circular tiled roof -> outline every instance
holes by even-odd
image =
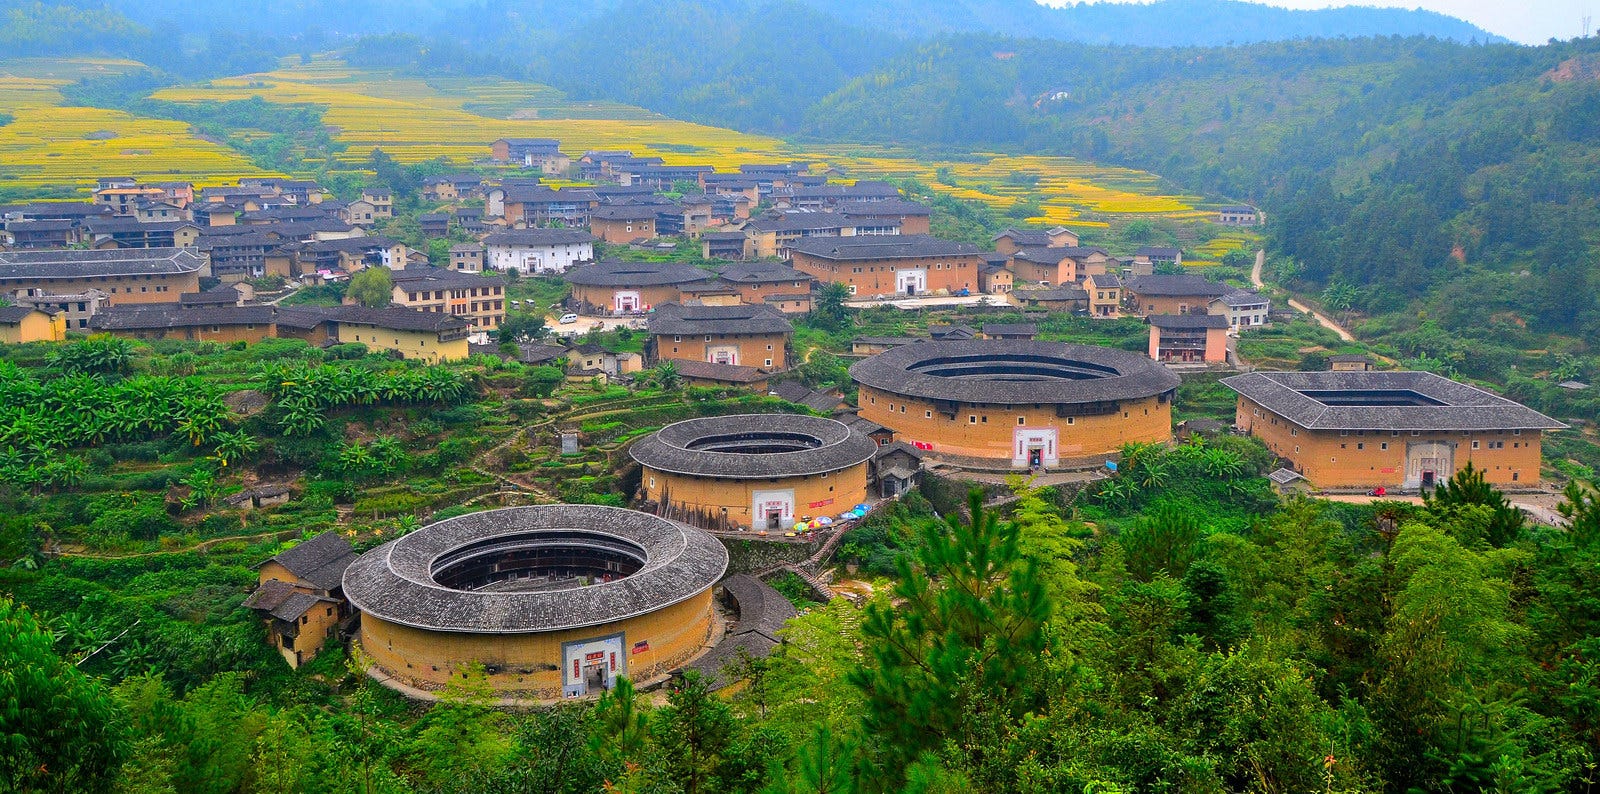
[[[346,569],[343,579],[344,594],[359,611],[383,620],[422,629],[468,633],[536,633],[593,626],[647,614],[688,599],[710,588],[724,574],[729,560],[725,548],[707,532],[639,511],[592,505],[549,505],[500,509],[466,515],[432,524],[363,554]],[[518,592],[457,590],[439,584],[434,577],[436,564],[463,548],[503,539],[510,544],[526,538],[535,543],[542,533],[569,538],[576,532],[600,542],[643,550],[644,564],[637,572],[615,581],[555,591]]]
[[[750,414],[692,419],[670,425],[632,445],[630,455],[642,465],[655,470],[688,475],[749,479],[802,476],[842,470],[870,459],[878,448],[873,440],[833,419],[795,414]]]
[[[1101,402],[1146,398],[1176,389],[1180,378],[1144,355],[1103,347],[1036,341],[1008,340],[932,341],[898,347],[852,364],[849,372],[856,383],[887,392],[918,398],[972,404],[1063,404]]]

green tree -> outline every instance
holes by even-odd
[[[388,268],[380,266],[372,266],[359,271],[351,278],[346,294],[363,306],[374,308],[381,308],[389,306],[393,297],[393,282],[392,275]]]
[[[847,326],[849,318],[844,305],[850,296],[849,288],[844,284],[836,282],[826,282],[818,289],[812,312],[812,317],[819,327],[832,331],[841,330]]]
[[[1482,539],[1497,548],[1503,548],[1519,538],[1523,530],[1525,520],[1521,511],[1512,505],[1506,496],[1486,481],[1483,471],[1470,462],[1432,491],[1423,493],[1424,504],[1442,519],[1460,507],[1471,505],[1487,507],[1492,511],[1490,520],[1484,530]],[[1470,544],[1477,538],[1460,538],[1464,542]]]
[[[706,680],[696,670],[688,670],[669,695],[667,705],[656,711],[651,721],[651,735],[662,755],[667,776],[679,785],[686,794],[696,794],[719,790],[718,780],[734,738],[737,724],[730,707],[710,692]]]
[[[48,359],[49,364],[67,374],[123,375],[132,367],[132,343],[128,340],[106,335],[96,335],[88,338],[56,346],[51,352]]]
[[[873,742],[884,771],[877,785],[891,790],[903,781],[906,770],[919,755],[950,742],[979,754],[985,750],[974,738],[1016,718],[1025,709],[1034,688],[1035,659],[1044,649],[1044,635],[1039,629],[1052,611],[1034,563],[1024,559],[1018,527],[984,511],[980,491],[969,495],[970,523],[951,516],[944,525],[923,526],[915,564],[901,560],[900,579],[891,591],[896,606],[876,602],[867,608],[862,631],[871,661],[850,673],[849,680],[865,697],[861,732]]]
[[[508,312],[496,332],[498,340],[514,342],[530,342],[543,337],[547,331],[544,315],[527,312]]]
[[[675,364],[670,361],[665,361],[658,364],[652,371],[651,379],[657,386],[667,391],[675,391],[682,387],[683,379]]]
[[[114,701],[103,688],[54,653],[54,637],[40,625],[28,609],[5,598],[0,599],[0,707],[0,788],[9,791],[69,792],[109,790],[127,748],[120,729],[121,721]]]

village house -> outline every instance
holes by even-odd
[[[777,296],[810,295],[815,279],[809,274],[779,262],[764,261],[745,264],[736,264],[723,267],[719,273],[720,279],[734,287],[742,303],[759,304]]]
[[[1487,481],[1499,487],[1538,487],[1541,474],[1542,432],[1567,426],[1520,404],[1475,387],[1425,372],[1340,371],[1336,372],[1255,372],[1226,378],[1221,382],[1238,393],[1235,427],[1256,437],[1314,485],[1321,488],[1431,488],[1448,479],[1470,461]]]
[[[713,209],[717,202],[712,198],[704,194],[688,194],[679,199],[677,203],[658,206],[656,226],[657,235],[696,238],[714,224]]]
[[[134,213],[134,218],[143,223],[163,223],[175,221],[187,221],[192,219],[192,213],[185,208],[168,201],[143,201],[139,202]]]
[[[525,275],[556,273],[563,273],[575,265],[594,260],[593,244],[596,238],[588,232],[578,229],[520,229],[502,231],[490,234],[483,239],[487,266],[500,271],[516,270]]]
[[[571,158],[559,151],[559,141],[554,139],[532,138],[511,138],[498,140],[491,144],[491,159],[497,162],[518,164],[525,168],[537,168],[544,174],[554,176],[564,174],[572,165]]]
[[[1260,213],[1255,207],[1244,205],[1236,205],[1222,208],[1219,212],[1217,222],[1222,225],[1237,226],[1257,226],[1261,221]]]
[[[390,190],[378,188],[367,188],[362,191],[360,200],[372,205],[372,215],[371,220],[385,220],[393,218],[393,195]]]
[[[415,216],[423,236],[431,238],[443,238],[449,234],[451,216],[447,213],[426,213]]]
[[[995,251],[1009,256],[1025,248],[1054,248],[1077,247],[1080,243],[1080,237],[1068,228],[1058,226],[1045,230],[1022,230],[1010,228],[995,236],[992,241]]]
[[[360,343],[375,351],[386,351],[431,363],[463,359],[469,355],[468,342],[470,327],[465,319],[449,314],[416,311],[408,308],[387,308],[248,305],[183,308],[176,306],[115,306],[102,310],[89,322],[92,330],[129,338],[254,343],[269,338],[297,338],[318,346],[331,343]]]
[[[979,288],[984,294],[999,295],[1009,294],[1015,288],[1015,275],[1009,270],[1004,258],[999,262],[993,261],[993,255],[985,254],[985,262],[979,267]]]
[[[1089,276],[1083,285],[1089,299],[1089,313],[1095,317],[1118,317],[1123,301],[1123,291],[1121,278],[1113,274],[1102,273]]]
[[[723,388],[744,389],[763,394],[768,388],[770,374],[758,367],[716,363],[690,359],[668,359],[663,363],[671,363],[686,385]]]
[[[449,202],[481,198],[483,194],[483,179],[475,174],[455,174],[446,176],[430,177],[423,179],[422,196],[430,201]]]
[[[300,267],[302,272],[331,272],[336,270],[352,274],[367,267],[381,266],[393,269],[401,269],[409,259],[409,249],[404,243],[387,237],[374,235],[367,236],[316,241],[305,245],[301,250]]]
[[[749,221],[743,226],[747,239],[744,249],[746,258],[787,258],[793,245],[804,239],[822,237],[891,236],[900,234],[898,222],[883,220],[862,220],[852,219],[835,212],[786,212],[766,215]]]
[[[901,233],[906,235],[927,234],[931,232],[931,208],[922,204],[897,198],[884,200],[842,203],[835,210],[847,218],[855,220],[861,225],[870,226],[897,225]]]
[[[1135,264],[1155,266],[1159,265],[1174,266],[1182,264],[1182,254],[1180,249],[1173,247],[1151,246],[1142,246],[1136,250],[1133,259]]]
[[[46,249],[63,248],[78,244],[82,239],[83,231],[78,221],[65,219],[15,219],[6,221],[4,226],[6,246],[13,249]]]
[[[1084,314],[1089,311],[1090,295],[1085,289],[1074,285],[1045,288],[1018,288],[1013,291],[1012,297],[1017,304],[1027,310],[1041,310],[1049,312],[1064,312],[1078,314]]]
[[[449,247],[449,268],[463,273],[481,273],[484,268],[484,247],[477,243],[457,243]]]
[[[641,313],[659,305],[682,301],[683,294],[680,289],[686,285],[708,282],[715,277],[713,273],[690,265],[672,262],[628,261],[609,259],[572,268],[564,276],[572,291],[566,301],[567,308],[581,315],[603,316]]]
[[[93,201],[96,205],[108,208],[116,215],[132,217],[136,214],[139,204],[148,201],[160,201],[166,198],[166,191],[158,187],[144,186],[119,181],[110,186],[97,188],[93,194]]]
[[[1246,328],[1266,326],[1270,321],[1270,300],[1256,292],[1235,289],[1212,301],[1208,307],[1209,313],[1227,318],[1230,328],[1236,331]]]
[[[830,185],[795,187],[786,194],[775,191],[772,196],[775,204],[800,209],[813,209],[834,208],[844,204],[901,200],[902,196],[898,188],[888,182],[861,180],[852,185]]]
[[[84,331],[88,329],[91,318],[109,303],[108,294],[96,288],[74,294],[47,293],[37,289],[13,292],[6,297],[15,307],[36,308],[51,312],[58,312],[64,320],[63,325],[67,329]]]
[[[315,657],[330,637],[337,633],[340,622],[353,613],[341,590],[343,573],[358,557],[349,541],[337,531],[329,531],[306,540],[258,565],[258,587],[243,605],[257,612],[265,622],[269,641],[295,669]]]
[[[1008,266],[1017,281],[1037,283],[1045,286],[1080,283],[1089,276],[1107,272],[1111,259],[1107,251],[1103,248],[1070,246],[1066,247],[1030,247],[1020,248],[1011,254]]]
[[[668,359],[691,359],[723,364],[755,366],[770,372],[783,370],[788,368],[788,343],[794,329],[780,311],[764,305],[706,306],[685,306],[669,303],[657,307],[649,322],[647,355],[653,361]]]
[[[392,272],[393,292],[391,304],[425,312],[444,313],[463,318],[474,332],[498,329],[505,317],[505,281],[501,277],[467,273],[427,266],[415,266]],[[347,296],[346,303],[354,302]]]
[[[161,249],[68,250],[0,252],[0,294],[29,293],[43,295],[78,294],[100,289],[116,305],[135,303],[173,303],[182,292],[199,292],[199,277],[210,275],[209,263],[204,256],[192,249],[169,248]]]
[[[0,306],[0,344],[18,344],[43,341],[64,341],[66,332],[66,312],[55,308],[46,309],[33,306],[14,306]]]
[[[630,163],[613,167],[613,174],[621,186],[646,186],[658,191],[673,191],[679,183],[690,183],[702,191],[705,187],[704,177],[714,171],[713,167],[708,165],[688,165],[672,166],[656,163]]]
[[[1188,314],[1172,315],[1157,314],[1148,316],[1149,332],[1149,354],[1152,359],[1166,363],[1226,363],[1228,320],[1223,316],[1204,314]]]
[[[1330,371],[1368,371],[1376,369],[1375,362],[1369,356],[1358,354],[1334,354],[1327,357]]]
[[[664,210],[664,205],[652,204],[616,204],[599,206],[589,214],[589,232],[598,239],[612,244],[627,244],[651,239],[657,236],[656,226],[658,213]]]
[[[191,247],[196,245],[205,229],[199,225],[189,221],[146,222],[130,217],[114,216],[89,219],[84,223],[82,232],[85,240],[96,248],[156,248]]]
[[[898,235],[889,237],[806,239],[795,243],[790,250],[794,268],[821,281],[845,284],[852,295],[873,296],[892,295],[950,294],[978,290],[978,272],[984,258],[975,246],[925,235]]]
[[[747,237],[745,231],[729,231],[725,232],[706,232],[701,235],[702,251],[702,256],[707,259],[743,260],[747,258]]]
[[[571,369],[587,374],[595,372],[603,373],[609,382],[637,373],[643,369],[643,357],[639,353],[627,351],[611,351],[598,344],[590,343],[571,348],[568,352],[566,359]]]
[[[1132,277],[1124,282],[1124,292],[1127,309],[1134,314],[1142,317],[1154,314],[1175,314],[1206,313],[1211,302],[1231,291],[1231,287],[1193,275],[1158,275]]]
[[[981,328],[980,339],[1017,340],[1030,341],[1037,337],[1039,327],[1033,323],[984,323]]]
[[[507,180],[502,186],[490,189],[487,193],[485,216],[504,218],[507,223],[515,227],[537,227],[557,224],[568,227],[587,227],[591,214],[600,204],[599,196],[592,189],[573,187],[554,189],[541,185],[517,184]]]

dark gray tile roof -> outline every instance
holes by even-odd
[[[386,329],[420,331],[444,331],[465,328],[469,325],[463,318],[441,312],[426,312],[405,308],[370,308],[358,306],[341,306],[327,309],[328,317],[336,322],[369,325]]]
[[[751,383],[767,378],[769,374],[756,367],[716,363],[692,359],[668,359],[681,376],[691,379],[711,380],[732,383]]]
[[[182,307],[176,304],[151,304],[104,307],[90,319],[90,327],[96,330],[109,331],[158,330],[213,325],[268,325],[274,321],[274,307],[265,305],[237,306],[230,304],[217,306]]]
[[[587,231],[576,229],[533,229],[507,230],[489,234],[482,241],[485,246],[536,246],[593,243],[597,238]]]
[[[287,622],[294,622],[320,603],[333,604],[332,600],[301,592],[295,592],[289,596],[280,604],[269,612],[273,618]]]
[[[895,394],[967,404],[1064,404],[1142,399],[1174,390],[1180,378],[1144,355],[1109,348],[1051,342],[1012,340],[978,340],[970,341],[936,341],[897,347],[851,365],[850,374],[857,383]]]
[[[284,603],[296,590],[292,584],[276,579],[269,579],[258,587],[243,603],[246,608],[270,612]]]
[[[333,590],[339,587],[344,571],[357,557],[347,538],[335,531],[327,531],[304,541],[272,558],[298,578],[311,583],[324,590]]]
[[[962,242],[946,240],[929,235],[872,235],[870,236],[811,238],[798,241],[791,246],[791,250],[820,258],[835,260],[874,260],[908,258],[976,256],[982,252],[976,246]]]
[[[838,212],[847,216],[931,216],[931,208],[926,205],[907,200],[895,199],[877,201],[841,203],[837,208]]]
[[[1567,426],[1529,408],[1479,388],[1420,371],[1329,371],[1325,372],[1256,372],[1224,378],[1221,382],[1257,404],[1301,427],[1317,430],[1530,430],[1559,429]],[[1413,392],[1442,405],[1389,405],[1365,406],[1331,405],[1303,392]]]
[[[797,611],[787,598],[758,578],[745,574],[736,574],[723,580],[720,584],[725,594],[735,601],[738,611],[738,621],[729,629],[729,633],[735,635],[751,632],[759,633],[774,641],[778,641],[777,633],[788,621],[797,615]]]
[[[1132,277],[1123,283],[1132,292],[1142,295],[1159,296],[1179,296],[1220,297],[1230,291],[1228,286],[1194,275],[1149,275]]]
[[[442,289],[479,288],[505,285],[505,280],[497,276],[463,272],[428,266],[410,266],[403,270],[393,271],[391,277],[394,284],[405,289]]]
[[[984,323],[981,328],[982,332],[985,336],[996,335],[1035,335],[1039,332],[1037,325],[1033,323]]]
[[[783,214],[777,217],[764,217],[751,220],[744,228],[758,232],[775,232],[838,229],[857,226],[858,220],[833,212],[794,212]]]
[[[1014,291],[1015,297],[1019,300],[1050,301],[1087,300],[1089,296],[1087,291],[1081,288],[1074,286],[1070,287],[1056,287],[1048,289],[1019,289]]]
[[[80,278],[97,276],[168,275],[198,272],[205,259],[194,250],[183,248],[142,248],[138,249],[15,251],[0,251],[0,278]]]
[[[737,283],[809,282],[815,280],[812,276],[781,263],[773,262],[759,262],[755,263],[727,265],[719,272],[722,280]]]
[[[14,324],[20,322],[36,312],[52,315],[59,313],[58,309],[35,308],[30,306],[0,306],[0,323],[7,324]]]
[[[1243,290],[1234,290],[1218,298],[1225,306],[1234,307],[1260,305],[1269,303],[1269,299],[1259,293]]]
[[[1198,314],[1169,315],[1161,314],[1155,314],[1146,318],[1150,325],[1160,328],[1177,330],[1184,329],[1224,329],[1229,327],[1229,322],[1226,316],[1220,315]]]
[[[470,514],[432,524],[363,554],[344,573],[344,593],[364,615],[421,629],[478,634],[523,634],[558,631],[605,624],[653,612],[703,593],[722,577],[729,561],[725,548],[704,531],[638,511],[591,505],[549,505],[500,509]],[[454,590],[433,581],[433,566],[441,555],[467,545],[500,539],[510,542],[534,542],[542,533],[578,531],[642,548],[647,561],[636,573],[615,581],[559,591],[512,592]]]
[[[1089,276],[1088,280],[1094,287],[1102,289],[1119,288],[1122,286],[1122,281],[1118,276],[1111,274],[1096,274]]]
[[[663,428],[634,444],[628,451],[634,460],[651,469],[695,476],[755,479],[811,475],[842,470],[870,459],[876,449],[875,442],[835,420],[795,414],[749,414],[685,420]],[[783,434],[789,437],[807,437],[818,446],[785,452],[730,452],[697,448],[709,440],[732,440],[762,434]]]
[[[764,305],[706,306],[686,306],[672,303],[658,305],[648,321],[648,330],[652,335],[743,334],[791,334],[794,328],[779,310]]]
[[[670,204],[647,203],[649,204],[613,204],[601,206],[590,213],[591,219],[612,220],[639,220],[654,219],[658,213],[673,210],[674,206]]]
[[[694,266],[676,262],[628,261],[605,259],[592,264],[579,266],[568,270],[563,277],[569,284],[602,287],[634,287],[682,284],[708,280],[715,277],[714,273]]]

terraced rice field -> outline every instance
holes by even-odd
[[[1061,157],[979,154],[961,161],[929,161],[909,151],[851,146],[799,146],[774,138],[676,120],[618,103],[573,101],[547,86],[486,78],[417,78],[384,71],[352,68],[335,58],[317,58],[308,63],[288,62],[278,70],[158,91],[156,98],[182,102],[260,98],[282,103],[312,103],[328,107],[325,120],[348,147],[333,168],[359,168],[375,147],[408,164],[442,157],[463,165],[485,158],[490,142],[501,137],[556,137],[573,156],[590,149],[626,149],[673,164],[708,164],[725,172],[745,163],[803,159],[837,169],[842,178],[912,178],[951,196],[981,201],[1005,211],[1019,202],[1039,205],[1039,214],[1025,220],[1039,224],[1104,227],[1112,220],[1146,216],[1190,220],[1206,217],[1198,197],[1167,194],[1156,175]],[[0,106],[20,108],[17,122],[0,130],[0,186],[92,185],[93,178],[113,171],[143,177],[179,175],[207,185],[258,172],[245,159],[228,148],[195,138],[180,123],[140,119],[109,111],[61,107],[56,87],[80,73],[138,65],[124,62],[117,66],[85,61],[63,69],[64,74],[44,76],[25,68],[9,74],[0,64]],[[939,182],[939,170],[945,169],[950,185]]]
[[[140,118],[119,111],[65,106],[58,88],[84,76],[110,74],[140,67],[136,62],[92,59],[45,61],[30,59],[0,64],[0,108],[16,118],[0,128],[0,189],[35,190],[85,194],[93,189],[97,177],[114,174],[156,181],[181,179],[203,185],[220,184],[262,172],[234,149],[195,137],[184,123]]]

